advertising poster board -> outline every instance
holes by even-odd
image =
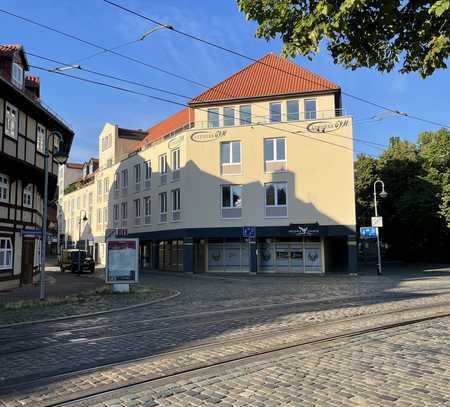
[[[139,268],[138,263],[139,239],[135,238],[115,238],[107,240],[106,280],[105,278],[106,283],[119,284],[123,284],[138,283],[138,272]]]

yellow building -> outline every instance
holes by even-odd
[[[324,272],[346,267],[351,271],[356,270],[355,213],[353,168],[352,118],[342,113],[340,87],[272,53],[255,62],[190,101],[189,106],[155,125],[146,132],[121,129],[115,125],[106,124],[99,138],[99,166],[87,184],[71,192],[60,194],[60,220],[66,243],[78,240],[79,209],[87,210],[88,222],[81,221],[81,237],[97,248],[97,260],[104,262],[104,240],[118,229],[126,229],[129,236],[140,237],[142,267],[190,272],[235,271],[266,272]]]

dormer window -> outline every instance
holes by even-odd
[[[16,86],[20,88],[23,88],[23,79],[24,81],[23,68],[18,64],[13,62],[12,67],[12,83]]]
[[[88,174],[88,167],[89,166],[85,165],[83,167],[83,178],[85,178]]]

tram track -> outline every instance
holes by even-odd
[[[9,336],[5,338],[0,338],[0,357],[6,357],[17,353],[30,352],[52,347],[58,347],[73,346],[77,342],[81,343],[98,342],[106,340],[134,335],[141,335],[156,331],[161,332],[174,330],[198,328],[205,325],[218,324],[228,322],[235,326],[263,323],[268,319],[286,315],[286,308],[291,308],[298,313],[328,311],[327,306],[336,304],[337,299],[326,299],[319,302],[294,302],[228,309],[217,311],[210,311],[173,316],[139,320],[123,324],[119,328],[112,323],[95,326],[72,328],[66,328],[52,331],[48,333],[32,335],[28,333],[18,336]],[[360,298],[362,297],[351,297],[344,300],[339,298],[339,308],[366,306],[382,298],[383,300],[390,299],[394,301],[411,299],[411,294],[402,296]],[[246,313],[242,316],[234,315],[199,321],[194,320],[198,318],[239,313]],[[249,311],[266,312],[271,309],[273,315],[266,314],[262,316],[248,315]],[[179,323],[175,326],[171,325],[157,325],[163,323]],[[30,345],[34,341],[38,341],[37,345]],[[301,310],[294,309],[301,306]],[[300,325],[293,323],[293,327]],[[8,349],[9,343],[13,346]],[[311,321],[304,324],[310,325]],[[151,325],[145,328],[145,324]],[[233,329],[232,325],[227,329]],[[409,307],[402,310],[412,309]],[[22,342],[26,346],[21,346]],[[444,306],[450,303],[446,302]]]
[[[414,313],[418,311],[436,311],[423,316],[384,323],[375,323],[369,327],[355,328],[345,329],[340,332],[320,335],[315,337],[300,339],[267,347],[245,354],[232,354],[219,360],[215,358],[196,365],[188,365],[181,368],[151,377],[128,381],[109,387],[94,388],[81,394],[72,394],[68,397],[57,397],[38,404],[33,404],[33,407],[91,406],[95,403],[100,402],[105,398],[119,398],[121,392],[139,391],[147,386],[157,386],[188,378],[196,375],[213,373],[217,369],[231,368],[239,364],[261,360],[261,358],[274,357],[287,353],[301,350],[306,347],[324,344],[343,339],[366,335],[375,332],[412,325],[437,319],[450,317],[450,303],[446,305],[410,308],[406,311]],[[252,342],[276,335],[299,332],[306,327],[297,327],[289,329],[250,335],[226,341],[211,342],[172,351],[161,354],[126,362],[126,364],[153,359],[171,356],[188,352],[191,353],[200,349],[206,350],[239,342]],[[88,373],[93,374],[107,367],[119,366],[120,362],[106,366],[49,377],[29,382],[23,384],[26,388],[40,385],[44,386],[50,382],[67,379],[74,375],[78,376]],[[388,317],[397,314],[400,319],[405,310],[397,310],[374,315],[362,316],[342,321],[330,321],[318,324],[317,329],[321,329],[342,323],[354,322],[380,318],[386,321]],[[8,387],[0,387],[0,395],[8,391]],[[4,402],[5,406],[10,405]]]
[[[183,374],[196,372],[201,373],[204,368],[223,366],[234,361],[245,361],[261,355],[269,355],[275,352],[292,349],[299,347],[372,332],[379,330],[412,324],[450,316],[450,303],[445,304],[417,307],[349,318],[342,320],[336,320],[281,329],[246,335],[226,340],[213,340],[165,352],[133,359],[129,359],[94,367],[52,375],[42,376],[38,379],[26,380],[16,380],[12,383],[0,386],[0,402],[3,395],[36,389],[41,392],[53,384],[88,377],[95,377],[105,371],[117,369],[121,371],[131,366],[135,369],[139,365],[147,363],[159,363],[160,360],[181,358],[183,360],[184,356],[199,352],[203,355],[207,352],[215,353],[219,348],[241,347],[244,343],[252,344],[258,342],[264,345],[260,349],[256,348],[248,354],[243,355],[240,351],[227,356],[218,361],[216,356],[206,361],[202,359],[199,364],[189,364],[183,368],[178,368],[163,374],[157,374],[145,379],[127,381],[116,386],[103,388],[91,388],[79,397],[68,397],[61,401],[61,391],[55,391],[56,396],[43,403],[32,403],[31,407],[47,407],[71,405],[76,404],[66,404],[92,397],[130,388],[142,384],[158,383],[162,380],[171,378],[175,380]],[[369,321],[377,319],[383,321],[394,316],[404,320],[398,322],[385,324],[381,323],[370,328],[347,330],[335,335],[325,335],[315,338],[303,340],[298,338],[307,330],[317,332],[329,329],[333,330],[347,324],[353,325],[359,323],[364,325]],[[285,338],[275,346],[268,346],[274,338],[280,338],[284,336],[297,339],[284,342]],[[405,319],[405,313],[419,314],[418,312],[425,313],[423,317]],[[11,405],[3,401],[5,406]]]

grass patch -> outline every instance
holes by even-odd
[[[159,290],[151,287],[139,286],[130,286],[130,293],[117,293],[112,291],[112,286],[106,285],[95,290],[82,293],[64,296],[50,296],[44,300],[34,299],[17,301],[9,303],[0,304],[0,311],[17,310],[35,308],[41,308],[58,305],[77,304],[90,302],[94,302],[106,297],[112,297],[116,296],[125,297],[143,297],[154,294],[158,294]]]

